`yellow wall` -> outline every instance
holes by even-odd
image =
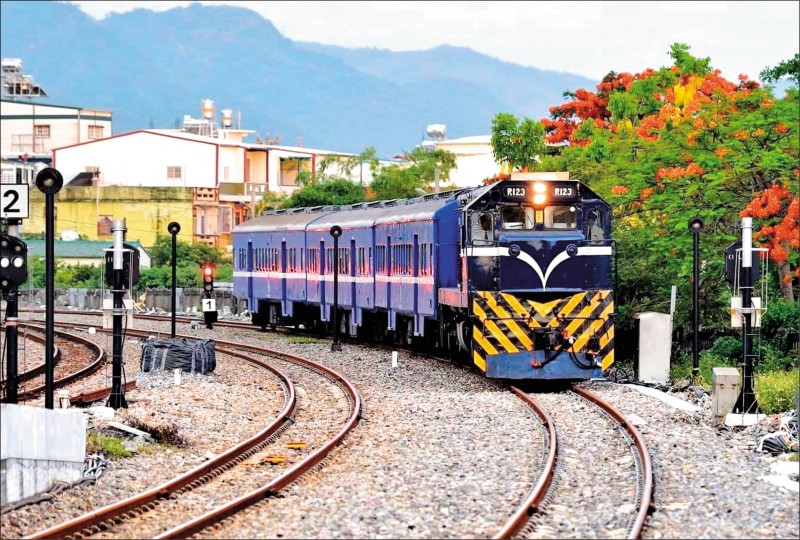
[[[113,220],[125,220],[126,232],[125,241],[138,241],[146,248],[152,247],[158,235],[168,236],[167,225],[173,221],[180,223],[182,229],[178,236],[179,241],[192,243],[193,214],[191,190],[182,188],[156,188],[109,186],[100,188],[92,187],[64,187],[54,197],[55,217],[55,238],[67,230],[73,230],[88,240],[113,240],[112,235],[99,236],[97,223],[100,216],[111,216]],[[45,230],[45,196],[34,186],[30,191],[30,218],[22,221],[22,232],[32,234],[43,234]]]

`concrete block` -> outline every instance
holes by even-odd
[[[738,369],[734,367],[715,367],[712,371],[712,406],[715,419],[719,424],[726,415],[732,411],[741,390],[741,377]]]
[[[51,409],[2,403],[0,407],[0,501],[11,502],[48,490],[56,480],[71,482],[81,479],[83,472],[86,444],[86,417],[82,411],[67,409]]]
[[[648,383],[665,383],[669,380],[670,360],[672,344],[672,315],[653,312],[635,313],[634,318],[639,320],[639,354],[636,375],[638,380]]]

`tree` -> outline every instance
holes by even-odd
[[[765,82],[772,83],[776,82],[782,78],[787,77],[794,82],[795,86],[800,86],[800,52],[791,59],[781,62],[775,68],[766,67],[760,74],[760,76]]]
[[[499,162],[508,164],[512,169],[529,170],[534,169],[544,153],[546,147],[544,139],[545,130],[542,124],[525,117],[520,123],[514,115],[508,113],[497,113],[492,122],[492,131],[491,142],[495,159]]]
[[[793,299],[793,285],[800,276],[796,239],[800,234],[797,223],[797,196],[791,194],[798,177],[798,102],[796,90],[780,101],[743,75],[737,83],[725,80],[710,65],[710,59],[691,56],[688,45],[677,43],[669,51],[675,65],[636,74],[610,72],[597,86],[597,93],[582,89],[564,94],[570,101],[550,109],[552,118],[543,120],[548,142],[569,144],[558,156],[544,158],[539,168],[570,171],[572,175],[588,182],[615,205],[621,247],[637,245],[630,253],[635,257],[649,257],[653,266],[662,263],[665,252],[674,282],[689,274],[689,264],[678,256],[689,248],[690,237],[685,234],[685,224],[697,212],[708,224],[704,239],[708,260],[713,262],[708,274],[722,275],[714,270],[722,263],[718,254],[738,233],[741,215],[755,216],[759,227],[753,237],[769,247],[772,260],[777,263],[781,295]],[[499,141],[509,140],[517,119],[499,115],[494,122]],[[797,74],[796,58],[766,72],[769,77]],[[651,239],[644,250],[634,239],[647,233]],[[498,146],[497,156],[511,155],[507,147]],[[717,279],[709,288],[722,287]]]
[[[369,188],[369,200],[378,200],[417,197],[416,189],[429,188],[435,181],[436,168],[439,168],[440,183],[448,182],[450,172],[456,165],[456,156],[448,151],[440,149],[431,150],[421,147],[417,147],[405,155],[402,163],[390,165],[380,168],[374,176]]]
[[[738,237],[742,213],[755,217],[755,239],[770,247],[770,253],[778,268],[781,295],[792,299],[798,278],[797,227],[798,100],[796,91],[779,100],[743,75],[737,83],[723,79],[706,58],[694,58],[684,44],[675,44],[670,51],[675,65],[633,75],[610,73],[597,86],[597,93],[582,89],[564,96],[573,100],[552,109],[550,122],[543,120],[552,142],[567,142],[560,155],[546,159],[541,166],[554,170],[569,170],[572,176],[587,182],[613,205],[616,218],[615,232],[621,259],[627,261],[620,272],[624,299],[648,307],[648,299],[667,298],[669,284],[684,284],[687,298],[692,236],[686,230],[688,220],[697,213],[707,222],[701,244],[701,255],[706,264],[701,287],[709,316],[721,323],[727,316],[726,284],[721,280],[724,248]]]
[[[365,201],[365,196],[363,187],[343,178],[325,179],[315,184],[306,185],[294,193],[282,203],[282,208],[309,207],[327,205],[345,205]]]

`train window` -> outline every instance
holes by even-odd
[[[375,270],[376,274],[381,275],[386,275],[386,246],[380,245],[376,246],[375,265]]]
[[[535,224],[534,213],[534,209],[520,206],[507,206],[502,208],[501,213],[502,227],[507,230],[524,229],[533,229]]]
[[[487,213],[482,213],[477,216],[473,215],[472,220],[472,240],[481,243],[492,243],[494,239],[493,222],[492,214]]]
[[[544,215],[544,224],[547,229],[575,229],[577,224],[576,216],[577,216],[576,208],[573,206],[549,206],[545,208]]]
[[[592,242],[601,242],[605,239],[602,225],[603,223],[603,216],[601,211],[597,210],[592,210],[587,213],[586,230],[586,237]]]

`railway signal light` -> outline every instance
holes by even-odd
[[[2,278],[0,278],[0,287],[3,291],[7,291],[24,283],[27,279],[27,245],[20,239],[5,233],[0,233],[0,270],[2,270]]]
[[[208,298],[212,292],[214,287],[213,283],[214,279],[214,273],[215,269],[213,263],[205,263],[202,267],[203,290]]]

